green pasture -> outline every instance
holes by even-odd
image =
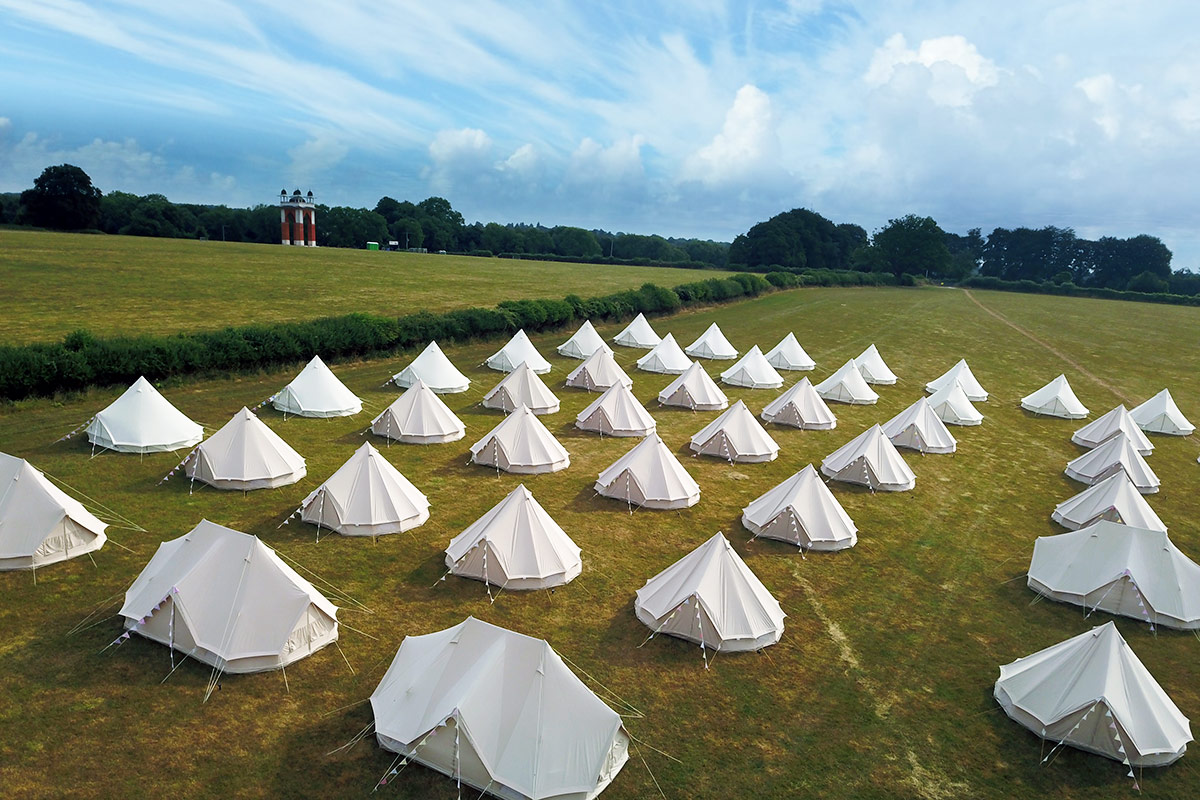
[[[1094,417],[1126,399],[1137,403],[1166,386],[1193,421],[1200,417],[1200,375],[1193,367],[1200,309],[929,288],[797,290],[651,321],[686,344],[714,321],[740,350],[771,346],[791,330],[819,364],[811,377],[820,380],[874,341],[900,379],[875,406],[832,405],[839,427],[821,433],[769,427],[782,450],[769,464],[732,464],[688,454],[688,438],[717,414],[659,408],[653,398],[672,378],[634,371],[640,350],[616,351],[664,437],[702,487],[700,504],[681,512],[636,511],[592,493],[595,476],[635,442],[576,432],[573,417],[596,396],[562,386],[572,362],[553,351],[571,332],[532,337],[555,367],[544,379],[562,400],[562,411],[542,419],[571,453],[571,467],[551,475],[515,476],[468,464],[468,448],[502,418],[476,404],[501,375],[478,365],[503,342],[448,348],[447,355],[475,381],[469,392],[444,398],[468,427],[461,442],[423,447],[372,440],[432,501],[427,525],[376,541],[317,534],[309,524],[281,524],[304,497],[359,447],[369,420],[399,394],[383,383],[415,354],[331,366],[370,408],[350,419],[285,419],[267,406],[259,415],[308,459],[308,477],[298,485],[241,495],[161,479],[185,454],[94,456],[84,437],[55,442],[120,394],[98,389],[64,402],[35,400],[0,409],[0,446],[139,524],[146,532],[111,529],[113,542],[97,554],[30,573],[0,573],[0,784],[11,797],[366,797],[393,758],[370,739],[331,755],[372,720],[365,702],[405,636],[440,630],[470,615],[548,640],[588,684],[622,713],[639,744],[604,798],[666,798],[821,797],[891,798],[1128,797],[1136,794],[1121,765],[1068,749],[1041,767],[1042,743],[999,711],[990,693],[1000,665],[1112,619],[1034,597],[1023,580],[1035,538],[1063,531],[1049,520],[1054,505],[1084,488],[1063,476],[1077,422],[1030,416],[1017,400],[1064,371]],[[189,661],[171,676],[167,649],[138,637],[100,654],[121,631],[116,602],[161,541],[184,534],[203,517],[253,534],[371,610],[344,609],[340,647],[318,652],[281,673],[226,677],[208,702],[202,702],[210,669]],[[833,492],[859,527],[859,545],[843,553],[807,555],[778,542],[752,541],[739,522],[741,507],[792,473],[902,410],[961,356],[991,393],[982,427],[952,429],[960,444],[953,457],[903,453],[917,476],[915,491],[888,495],[833,483]],[[100,310],[88,326],[105,333],[134,320],[145,329],[235,321],[241,296],[271,318],[310,315],[337,293],[336,310],[405,311],[407,278],[393,278],[390,292],[361,285],[391,262],[431,278],[461,261],[338,252],[344,272],[324,275],[331,254],[192,242],[162,242],[163,262],[192,282],[185,255],[223,246],[232,255],[223,281],[195,275],[203,295],[174,294],[160,302],[161,317],[113,307],[116,278],[101,282],[108,299],[95,298],[83,269],[61,295]],[[633,593],[648,579],[717,532],[722,531],[789,614],[781,642],[759,654],[718,654],[706,672],[698,646],[649,633],[633,616]],[[492,605],[481,583],[443,576],[446,543],[522,481],[583,550],[583,575],[555,592],[503,592]],[[1156,437],[1151,463],[1163,489],[1149,499],[1183,552],[1200,557],[1199,438]],[[1200,641],[1193,635],[1119,619],[1120,631],[1186,716],[1200,720]],[[168,384],[165,397],[210,430],[284,386],[301,364],[285,371]],[[498,268],[573,275],[573,286],[515,282],[499,270],[479,284],[448,280],[420,289],[425,303],[486,302],[500,284],[534,296],[617,289],[607,268],[492,262]],[[35,329],[67,330],[77,324],[51,301],[34,307],[8,296],[5,329],[10,338],[44,338]],[[1188,798],[1200,784],[1195,753],[1172,766],[1139,775],[1145,798]],[[454,782],[411,765],[374,797],[454,798]],[[726,390],[758,412],[776,391]],[[70,247],[98,248],[116,240],[79,236]],[[158,267],[151,247],[138,268],[150,277]],[[67,635],[93,610],[97,625]],[[707,362],[714,377],[728,362]]]
[[[497,301],[530,298],[603,295],[653,282],[665,287],[729,273],[649,267],[592,265],[455,256],[117,236],[65,234],[3,228],[0,239],[0,344],[54,341],[81,327],[101,336],[208,330],[254,322],[296,321],[357,311],[397,316],[423,310],[440,311],[469,306],[493,306]]]

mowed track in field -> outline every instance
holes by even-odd
[[[975,291],[988,314],[962,292],[936,289],[824,289],[792,291],[652,321],[685,344],[716,321],[736,347],[771,346],[791,329],[818,363],[812,380],[822,379],[874,341],[900,379],[875,406],[833,406],[839,427],[822,433],[770,428],[782,451],[770,464],[733,464],[687,455],[687,439],[716,415],[658,408],[653,397],[671,378],[634,371],[638,351],[616,351],[664,438],[702,487],[701,503],[683,512],[635,512],[592,493],[594,476],[634,443],[575,432],[572,419],[594,396],[561,385],[573,363],[552,350],[570,331],[533,337],[555,368],[545,379],[562,401],[562,411],[543,420],[572,454],[571,468],[549,476],[514,476],[467,464],[468,448],[502,417],[476,404],[501,375],[478,366],[502,341],[446,349],[475,382],[469,392],[445,398],[468,426],[466,440],[426,448],[373,442],[432,500],[431,520],[420,529],[372,542],[325,535],[318,545],[312,526],[279,523],[360,444],[371,417],[399,393],[380,385],[413,356],[332,365],[371,408],[353,419],[289,420],[266,408],[260,416],[308,459],[309,478],[295,486],[244,495],[157,481],[184,455],[90,457],[85,441],[54,442],[120,393],[95,390],[62,403],[31,400],[0,412],[0,448],[21,456],[138,522],[148,532],[113,531],[118,547],[37,573],[0,574],[0,782],[22,796],[141,794],[271,796],[366,795],[392,759],[371,741],[326,756],[370,722],[369,696],[405,634],[429,633],[474,616],[549,640],[603,697],[610,691],[642,712],[626,722],[632,734],[678,761],[638,748],[667,797],[1096,797],[1133,791],[1120,765],[1068,749],[1043,768],[1039,740],[1006,718],[990,697],[998,666],[1111,619],[1033,597],[1022,579],[1036,536],[1062,532],[1048,517],[1055,504],[1084,488],[1061,474],[1066,461],[1081,451],[1068,440],[1078,423],[1030,416],[1017,407],[1018,399],[1064,371],[1095,418],[1128,396],[1140,401],[1168,385],[1186,414],[1200,418],[1200,379],[1188,366],[1200,323],[1197,309]],[[163,540],[182,535],[202,517],[248,531],[364,603],[373,614],[344,611],[344,621],[375,639],[344,630],[341,643],[355,673],[330,649],[288,668],[289,694],[279,674],[227,678],[209,703],[201,704],[209,670],[189,663],[161,684],[171,665],[163,647],[138,639],[98,655],[121,630],[116,618],[68,638],[66,632],[103,601],[120,595]],[[859,527],[860,545],[843,553],[801,555],[779,542],[753,541],[739,523],[741,507],[792,473],[902,410],[961,356],[992,395],[981,427],[955,430],[960,451],[954,456],[905,455],[918,480],[911,493],[878,494],[835,484],[832,490]],[[706,672],[697,646],[649,634],[632,613],[636,588],[718,530],[723,531],[789,614],[781,643],[759,654],[718,654]],[[523,482],[583,550],[584,574],[553,594],[504,592],[493,605],[478,582],[440,578],[447,541]],[[1184,553],[1200,555],[1196,440],[1157,437],[1151,463],[1164,485],[1150,500]],[[1187,716],[1200,717],[1200,645],[1194,636],[1117,619],[1119,630]],[[287,383],[294,370],[172,384],[163,391],[181,409],[212,429]],[[1191,754],[1172,767],[1140,776],[1146,796],[1187,797],[1200,779]],[[454,782],[412,765],[382,796],[453,798]],[[603,797],[657,797],[655,784],[636,754]],[[759,412],[775,391],[727,390]],[[713,377],[728,364],[707,363]]]

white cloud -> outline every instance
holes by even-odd
[[[904,65],[919,65],[927,70],[925,90],[935,104],[947,106],[965,106],[970,104],[975,93],[980,89],[996,85],[999,79],[999,72],[994,63],[980,54],[975,45],[961,35],[945,36],[923,40],[916,50],[908,48],[905,37],[897,32],[874,52],[864,79],[870,86],[884,86],[905,73]]]
[[[644,137],[636,134],[618,139],[606,147],[588,136],[583,139],[572,155],[564,177],[564,183],[598,186],[627,183],[643,178],[645,173],[640,151],[645,143]]]
[[[290,159],[286,172],[289,183],[309,185],[315,180],[341,164],[349,151],[349,147],[337,137],[329,134],[319,134],[286,151]]]
[[[519,147],[505,160],[496,164],[499,170],[525,176],[531,176],[539,170],[540,160],[537,152],[531,143],[525,143]]]
[[[732,104],[726,113],[722,129],[711,141],[688,158],[683,169],[683,177],[712,185],[746,181],[760,176],[767,171],[777,170],[780,148],[771,101],[767,94],[754,85],[748,84],[739,89]]]

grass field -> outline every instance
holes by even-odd
[[[113,236],[66,234],[7,229],[0,232],[0,344],[56,341],[77,328],[86,328],[100,336],[212,329],[245,323],[250,312],[258,322],[301,320],[356,311],[396,316],[422,310],[439,311],[473,305],[490,307],[500,300],[606,294],[652,282],[666,287],[729,273],[665,268],[591,265],[324,248],[290,248],[268,245]]]
[[[839,427],[822,433],[771,428],[782,452],[772,464],[735,465],[687,455],[687,439],[716,415],[658,408],[652,399],[671,378],[632,371],[637,351],[617,351],[668,442],[703,488],[700,504],[683,512],[627,511],[621,503],[593,496],[594,476],[634,443],[575,432],[572,419],[595,396],[562,387],[571,362],[552,350],[570,333],[533,337],[555,366],[545,380],[562,400],[562,411],[543,420],[572,454],[571,468],[549,476],[514,476],[467,464],[467,448],[502,417],[475,405],[501,375],[477,366],[500,342],[446,350],[474,381],[471,391],[446,398],[467,425],[467,439],[447,445],[378,447],[432,500],[431,520],[414,531],[373,542],[330,535],[315,542],[315,529],[283,518],[362,443],[361,431],[398,391],[379,386],[409,358],[336,364],[334,369],[371,407],[353,419],[287,419],[266,408],[260,416],[308,459],[309,477],[298,485],[242,495],[160,480],[185,454],[90,456],[85,439],[53,443],[116,396],[117,391],[93,391],[67,402],[33,401],[0,411],[0,449],[20,456],[137,522],[149,532],[111,531],[120,546],[31,574],[0,573],[0,782],[9,796],[365,797],[392,759],[370,740],[327,756],[371,721],[368,697],[405,635],[441,630],[471,615],[545,639],[589,677],[642,712],[625,722],[634,736],[673,757],[639,746],[604,798],[632,798],[665,797],[1086,798],[1134,795],[1121,765],[1069,749],[1043,767],[1039,740],[1004,716],[990,696],[999,666],[1112,618],[1048,601],[1035,602],[1023,579],[1035,537],[1063,531],[1048,519],[1054,505],[1084,488],[1061,474],[1066,461],[1081,452],[1069,439],[1078,422],[1033,417],[1018,409],[1018,399],[1064,371],[1094,417],[1124,400],[1139,402],[1167,385],[1194,422],[1200,415],[1200,376],[1192,367],[1200,310],[1188,308],[929,288],[800,290],[653,321],[685,344],[715,320],[737,347],[770,346],[791,329],[818,363],[816,381],[874,342],[900,379],[875,406],[833,406]],[[206,704],[201,702],[210,670],[189,662],[170,676],[167,649],[139,638],[99,655],[120,632],[116,601],[161,541],[184,534],[203,517],[252,533],[368,606],[373,614],[344,610],[343,620],[373,638],[343,629],[341,644],[354,674],[334,648],[317,653],[280,673],[230,677]],[[960,445],[956,456],[905,455],[918,477],[913,492],[877,495],[835,483],[832,489],[859,527],[859,545],[842,553],[801,555],[779,542],[753,541],[739,523],[740,508],[781,480],[914,402],[924,385],[964,355],[991,396],[982,427],[953,430]],[[697,646],[660,636],[639,649],[648,632],[632,614],[635,589],[720,529],[789,613],[782,642],[760,654],[718,655],[706,672]],[[447,542],[522,481],[584,551],[584,573],[555,594],[505,592],[491,606],[481,583],[451,578],[439,584]],[[1199,438],[1157,437],[1150,462],[1164,486],[1150,501],[1183,552],[1200,557]],[[1200,718],[1200,642],[1193,636],[1117,618],[1118,628],[1185,715]],[[210,430],[287,383],[293,371],[168,385],[165,396]],[[1171,767],[1139,775],[1145,797],[1194,798],[1200,775],[1194,752]],[[454,782],[412,765],[377,797],[453,798]],[[757,412],[776,392],[729,389]],[[71,627],[108,601],[97,626],[68,637]]]

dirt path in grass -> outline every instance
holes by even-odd
[[[1002,314],[985,306],[974,296],[970,290],[963,289],[964,294],[977,306],[982,310],[1055,355],[1067,363],[1074,369],[1102,387],[1112,392],[1127,405],[1136,405],[1133,399],[1128,396],[1116,386],[1101,378],[1088,370],[1079,363],[1063,352],[1035,335],[1027,329],[1020,326],[1010,320]]]

